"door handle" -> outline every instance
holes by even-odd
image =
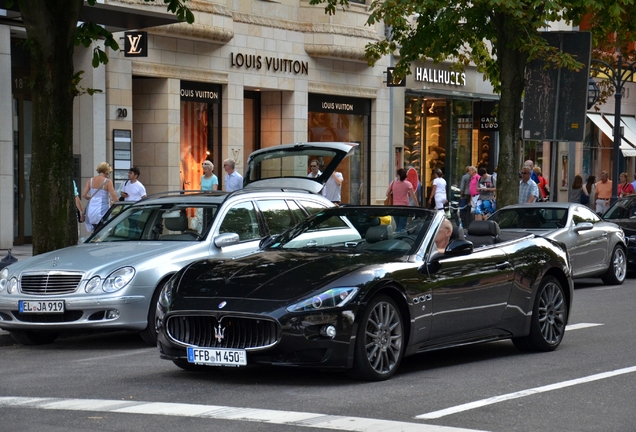
[[[509,262],[503,262],[501,263],[497,263],[495,266],[496,269],[499,270],[504,270],[510,268],[511,266]]]

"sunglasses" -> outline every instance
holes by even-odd
[[[317,165],[310,165],[310,168],[317,168]]]

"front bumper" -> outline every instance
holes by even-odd
[[[352,367],[355,327],[353,323],[353,313],[349,311],[336,311],[336,312],[299,316],[292,316],[288,315],[276,321],[279,329],[276,342],[270,346],[264,347],[245,348],[247,356],[247,365],[265,365],[310,367],[330,369],[344,369]],[[158,335],[158,348],[162,359],[176,361],[187,362],[187,344],[177,341],[163,326]],[[331,338],[321,333],[322,328],[332,325],[336,330],[336,336]],[[233,346],[229,348],[244,348],[240,346]],[[226,316],[232,313],[225,312]]]
[[[142,330],[147,327],[148,307],[150,300],[147,296],[140,295],[96,296],[84,296],[76,298],[67,298],[63,296],[58,296],[54,299],[49,296],[15,295],[2,295],[0,299],[0,328],[7,330],[17,329],[24,330],[55,330],[78,329],[117,329]],[[64,300],[65,304],[65,313],[19,313],[18,300],[39,301]]]

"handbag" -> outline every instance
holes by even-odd
[[[123,192],[124,192],[123,189],[128,183],[129,181],[127,180],[122,187],[120,191],[120,195]],[[125,201],[125,197],[121,196],[120,196],[119,201]]]
[[[391,182],[390,188],[390,192],[389,194],[384,201],[384,205],[389,206],[393,205],[393,194],[392,190],[393,182]]]

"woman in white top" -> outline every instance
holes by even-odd
[[[428,201],[431,205],[433,198],[435,203],[435,209],[440,210],[444,210],[444,206],[447,200],[446,186],[447,184],[440,169],[436,169],[434,172],[436,177],[433,181],[432,189],[431,194]]]
[[[92,232],[94,228],[100,221],[109,208],[112,202],[119,201],[112,183],[109,179],[110,174],[112,170],[111,166],[106,162],[102,162],[98,166],[96,170],[98,174],[87,181],[82,194],[83,197],[89,201],[85,209],[85,224],[88,231]]]

